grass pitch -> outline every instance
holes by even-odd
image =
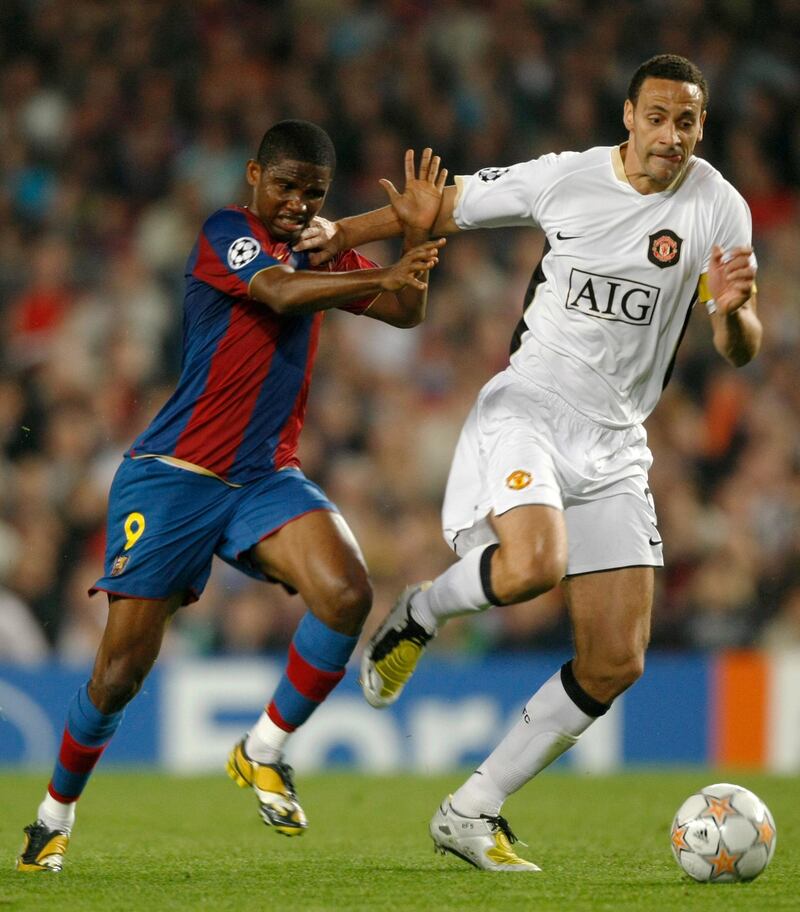
[[[348,772],[298,778],[298,790],[311,825],[303,837],[288,839],[269,831],[257,817],[254,795],[234,787],[227,777],[175,778],[155,774],[99,771],[84,797],[62,874],[20,875],[12,869],[23,826],[31,821],[48,775],[0,774],[0,910],[57,910],[61,912],[199,910],[322,912],[369,910],[454,910],[541,910],[547,912],[660,912],[666,910],[721,912],[800,909],[800,781],[796,779],[715,771],[647,772],[601,777],[549,772],[510,799],[504,809],[516,832],[530,844],[519,851],[545,869],[541,874],[490,874],[476,870],[453,857],[434,855],[426,827],[439,799],[461,782],[463,776],[370,778]],[[776,856],[763,876],[750,884],[698,885],[680,873],[671,856],[668,834],[672,816],[683,799],[698,788],[715,781],[735,781],[755,791],[768,803],[777,821],[778,837]]]

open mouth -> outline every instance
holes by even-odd
[[[291,233],[303,230],[307,226],[308,220],[303,217],[284,215],[278,215],[274,221],[275,226],[284,231]]]

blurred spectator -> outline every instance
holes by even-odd
[[[10,661],[27,664],[31,664],[45,659],[48,653],[48,644],[41,627],[25,602],[3,585],[6,574],[10,568],[18,559],[21,542],[19,537],[10,526],[0,522],[0,661]]]
[[[766,624],[759,639],[759,645],[765,649],[774,650],[795,650],[800,649],[800,585],[795,584],[786,593],[775,616]]]
[[[45,660],[49,652],[49,647],[39,624],[31,614],[24,601],[0,585],[0,661],[24,664],[32,664]]]
[[[634,66],[652,54],[669,50],[694,57],[710,79],[710,111],[701,150],[746,196],[753,212],[765,335],[762,354],[746,371],[734,372],[713,353],[706,314],[693,315],[665,396],[647,426],[655,461],[651,478],[668,565],[660,577],[652,634],[656,647],[749,645],[791,636],[798,597],[794,575],[800,550],[800,296],[800,69],[798,4],[692,0],[675,6],[622,0],[615,4],[448,0],[440,3],[217,0],[132,3],[115,0],[4,0],[0,14],[0,530],[0,658],[8,655],[11,630],[18,656],[33,658],[54,645],[62,656],[84,662],[94,651],[107,606],[83,591],[100,572],[106,491],[119,457],[163,401],[179,370],[183,268],[201,223],[217,206],[244,201],[243,165],[268,125],[284,116],[316,120],[329,131],[339,152],[338,178],[326,212],[329,218],[384,204],[378,177],[402,180],[402,150],[432,145],[452,174],[624,138],[619,100]],[[540,258],[544,237],[534,229],[459,238],[449,245],[433,280],[425,325],[404,334],[342,314],[328,315],[301,450],[305,469],[335,499],[361,541],[374,581],[378,619],[405,583],[438,574],[451,560],[440,534],[438,514],[455,437],[480,385],[504,365],[531,271]],[[202,601],[179,612],[164,648],[176,655],[280,650],[303,607],[278,587],[234,584],[219,561]],[[477,626],[452,625],[436,648],[485,649],[567,645],[569,633],[558,591],[538,600],[485,615]],[[395,247],[381,243],[367,253],[387,262]]]
[[[696,572],[688,593],[689,605],[685,621],[686,633],[685,645],[701,649],[717,649],[741,647],[751,642],[752,638],[756,590],[754,577],[748,562],[731,550],[723,550],[705,560]]]
[[[108,609],[106,599],[90,598],[87,590],[103,572],[102,557],[79,561],[69,570],[62,596],[63,621],[57,643],[58,654],[63,661],[73,664],[87,664],[93,661],[104,630]]]
[[[12,363],[23,368],[46,361],[51,355],[58,331],[68,314],[73,302],[71,267],[72,263],[72,252],[65,239],[52,235],[32,244],[30,260],[27,265],[28,281],[19,295],[11,301],[6,312],[4,322],[7,328],[7,353]]]

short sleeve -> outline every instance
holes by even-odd
[[[708,272],[713,245],[719,245],[725,253],[735,247],[752,246],[752,222],[749,208],[743,197],[727,181],[723,181],[714,201],[714,219],[712,237],[704,258],[703,265],[697,288],[698,298],[701,303],[705,303],[712,298],[708,283]],[[753,264],[758,265],[754,253],[750,256]]]
[[[330,272],[346,272],[358,270],[379,268],[379,264],[362,255],[356,250],[347,250],[336,256],[328,265]],[[374,295],[368,298],[349,302],[341,305],[337,308],[357,315],[364,313],[375,299]]]
[[[247,298],[250,281],[259,272],[280,262],[267,253],[247,217],[242,211],[234,209],[222,209],[211,215],[204,224],[198,239],[189,271],[193,277],[225,293],[236,297]]]
[[[710,261],[712,247],[717,244],[726,252],[735,247],[752,246],[752,221],[749,208],[743,197],[728,182],[723,182],[715,203],[713,236],[703,262],[703,273],[707,273]]]
[[[485,167],[472,176],[456,176],[457,196],[453,219],[461,229],[508,227],[538,224],[537,210],[541,196],[557,175],[558,155],[548,154],[537,159],[507,167]]]

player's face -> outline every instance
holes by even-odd
[[[247,164],[247,181],[253,189],[250,208],[264,223],[272,236],[279,240],[294,242],[322,207],[331,181],[331,168],[287,159],[265,165],[252,160]]]
[[[627,99],[625,103],[624,122],[630,134],[625,159],[625,171],[634,187],[643,193],[658,192],[667,188],[685,169],[697,143],[701,139],[705,117],[702,94],[700,87],[691,83],[649,77],[643,81],[635,106]]]

